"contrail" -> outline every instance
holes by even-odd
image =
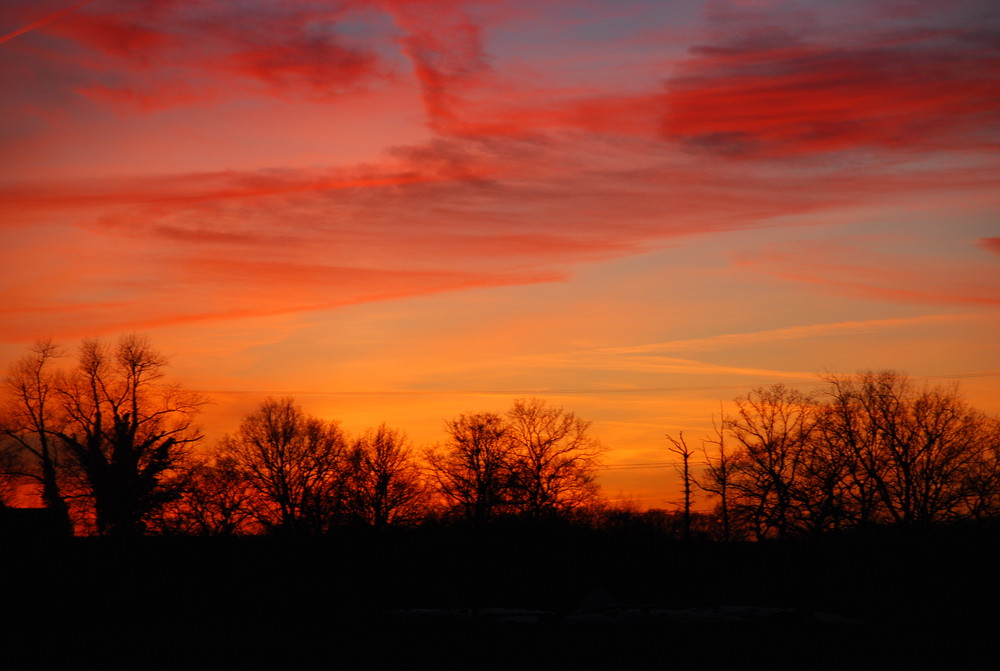
[[[0,43],[3,43],[30,31],[38,28],[47,24],[76,9],[93,1],[94,0],[82,0],[82,1],[62,10],[42,18],[28,25],[0,37]]]

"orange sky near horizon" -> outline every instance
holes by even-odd
[[[444,439],[444,422],[462,412],[506,409],[517,397],[540,396],[594,422],[593,431],[610,449],[601,479],[607,494],[662,508],[679,497],[663,434],[680,432],[699,445],[720,405],[760,384],[815,384],[818,374],[888,367],[934,381],[958,379],[968,400],[989,414],[1000,415],[1000,13],[990,0],[926,1],[710,0],[679,3],[617,2],[318,1],[12,0],[0,8],[0,150],[0,366],[43,337],[74,346],[81,338],[141,331],[173,359],[172,375],[212,399],[203,420],[210,439],[230,430],[267,395],[293,395],[308,411],[339,420],[355,434],[384,420],[424,446]]]

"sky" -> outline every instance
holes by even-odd
[[[514,1],[388,0],[377,2],[186,0],[5,0],[0,13],[0,365],[15,359],[41,337],[74,347],[84,338],[142,332],[172,358],[171,375],[210,399],[202,420],[208,445],[268,396],[292,395],[307,410],[358,432],[382,422],[404,430],[417,447],[445,440],[445,422],[463,412],[505,411],[517,397],[537,396],[593,422],[592,431],[609,449],[599,478],[609,497],[668,508],[679,496],[665,434],[683,434],[697,447],[732,399],[761,384],[816,386],[818,375],[890,368],[936,383],[958,381],[970,403],[1000,415],[1000,9],[993,0],[903,0]]]

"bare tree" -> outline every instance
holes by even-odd
[[[388,428],[383,424],[376,429],[370,429],[354,443],[352,458],[352,472],[348,494],[353,515],[374,528],[383,528],[392,524],[408,523],[418,519],[423,512],[426,493],[419,468],[414,459],[413,449],[402,432]]]
[[[506,416],[515,453],[515,478],[517,505],[521,511],[532,517],[540,517],[554,513],[564,513],[579,509],[591,504],[599,497],[599,488],[596,482],[596,471],[605,448],[589,434],[590,423],[561,408],[550,406],[540,398],[518,399]]]
[[[683,538],[688,541],[691,536],[692,487],[694,481],[690,466],[690,460],[694,452],[687,444],[681,431],[676,439],[668,434],[666,437],[672,446],[667,449],[681,458],[681,466],[677,469],[682,478],[684,491],[683,510]]]
[[[831,431],[842,452],[854,459],[853,486],[857,498],[866,503],[865,516],[906,526],[933,523],[961,514],[969,501],[968,485],[975,480],[976,465],[988,461],[991,438],[990,420],[967,404],[953,387],[915,385],[907,376],[891,371],[870,371],[847,377],[827,376],[826,380],[836,423]]]
[[[10,505],[18,488],[23,468],[21,462],[20,447],[4,433],[0,431],[0,508]]]
[[[478,524],[486,523],[509,508],[513,470],[513,447],[508,426],[502,416],[492,413],[465,414],[447,423],[449,440],[446,446],[429,452],[426,456],[434,482],[448,504],[466,521]]]
[[[2,432],[11,441],[5,447],[6,461],[5,468],[9,477],[36,483],[43,504],[52,514],[66,533],[72,533],[72,522],[59,480],[59,445],[52,433],[58,426],[59,418],[54,414],[56,409],[57,377],[52,367],[55,360],[64,356],[63,350],[49,340],[42,340],[34,344],[25,355],[11,365],[6,378],[8,401],[4,407]]]
[[[800,392],[779,384],[770,387],[753,389],[747,396],[736,399],[737,415],[723,419],[723,427],[736,442],[738,453],[732,464],[734,474],[728,486],[738,497],[739,508],[758,538],[773,536],[783,537],[795,531],[797,523],[799,488],[803,474],[802,468],[816,424],[813,400]]]
[[[713,415],[712,421],[714,437],[707,438],[702,445],[702,450],[705,458],[706,466],[703,478],[696,483],[702,490],[719,497],[718,512],[722,526],[722,541],[727,542],[734,539],[730,516],[730,482],[733,475],[732,456],[726,448],[725,432]],[[717,451],[714,456],[709,454],[706,444],[717,445]]]
[[[709,466],[701,488],[724,497],[731,510],[757,538],[819,532],[869,524],[926,525],[961,517],[989,518],[1000,513],[1000,420],[987,417],[964,401],[955,386],[921,385],[894,371],[870,371],[851,376],[827,376],[823,395],[803,394],[779,385],[756,390],[736,400],[737,414],[725,418],[712,443],[719,445],[719,457],[706,456]],[[725,449],[726,441],[735,445],[734,451]]]
[[[59,403],[58,422],[45,428],[45,433],[58,439],[67,454],[85,495],[91,501],[98,532],[110,535],[135,535],[144,532],[147,516],[179,492],[170,483],[174,471],[181,463],[188,447],[201,439],[193,421],[203,402],[198,395],[163,381],[168,360],[153,348],[147,338],[135,334],[122,336],[114,348],[95,340],[85,340],[80,349],[78,367],[60,380],[53,397]]]
[[[159,533],[207,536],[249,534],[259,531],[260,527],[254,516],[254,489],[232,455],[221,452],[207,458],[202,458],[188,469],[184,482],[182,495],[176,500],[167,504],[156,521],[155,528]]]
[[[242,473],[254,490],[254,513],[259,522],[267,529],[287,533],[317,533],[325,530],[343,514],[345,507],[345,493],[349,472],[347,441],[338,424],[307,415],[290,397],[279,400],[268,399],[256,410],[245,417],[234,436],[225,436],[220,444],[222,450]]]
[[[977,457],[970,460],[962,486],[965,496],[964,513],[975,519],[985,519],[997,517],[1000,513],[1000,418],[983,418],[979,425],[977,433],[971,440],[980,445],[981,449]]]

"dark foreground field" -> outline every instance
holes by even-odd
[[[563,528],[492,530],[426,529],[377,535],[355,531],[313,540],[161,538],[125,543],[83,538],[59,542],[3,540],[4,610],[10,621],[0,633],[8,661],[28,657],[15,668],[100,665],[121,668],[454,668],[458,669],[611,668],[699,669],[704,668],[997,668],[997,528],[970,527],[909,534],[882,532],[810,542],[746,544],[682,544],[649,534],[611,534]]]

